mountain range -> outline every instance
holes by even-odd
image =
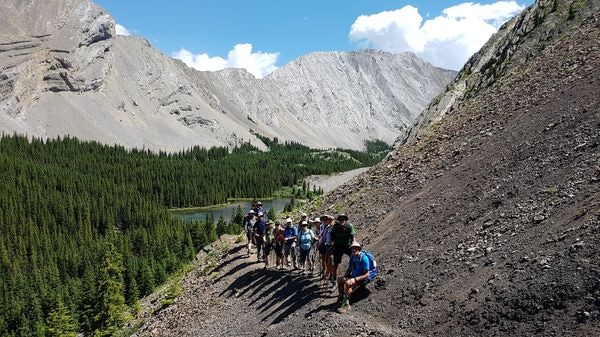
[[[257,79],[243,69],[227,69],[216,72],[200,72],[164,55],[142,37],[116,36],[114,19],[103,8],[86,0],[0,2],[0,131],[45,138],[68,134],[83,139],[146,149],[174,151],[193,146],[230,146],[249,141],[261,148],[262,144],[252,133],[297,142],[313,147],[324,148],[336,147],[362,149],[365,140],[378,139],[391,144],[398,135],[406,132],[433,97],[442,91],[457,73],[433,67],[410,53],[394,54],[370,50],[355,52],[317,52],[298,58],[263,79]]]

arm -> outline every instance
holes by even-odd
[[[356,283],[367,279],[368,277],[369,272],[368,267],[369,267],[369,263],[366,257],[361,252],[361,257],[359,261],[358,261],[354,263],[359,263],[362,267],[362,274],[355,276],[349,280],[350,284],[351,285]]]
[[[352,283],[350,284],[354,284],[356,283],[367,279],[369,271],[367,269],[364,274],[360,275],[350,279]]]

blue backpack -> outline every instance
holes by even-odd
[[[368,276],[366,280],[366,284],[370,282],[378,275],[379,271],[374,256],[372,252],[366,250],[362,250],[362,254],[363,252],[367,258],[369,262],[369,266],[368,270],[369,270]]]

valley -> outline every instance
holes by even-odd
[[[145,38],[117,35],[113,16],[89,0],[0,2],[0,335],[5,336],[396,336],[596,336],[600,334],[600,16],[599,1],[539,0],[503,25],[458,73],[435,67],[412,54],[376,51],[316,52],[302,56],[259,80],[245,70],[197,71],[159,52]],[[338,313],[336,281],[321,280],[318,265],[313,272],[266,266],[253,248],[248,254],[242,215],[248,211],[248,204],[237,205],[221,217],[203,215],[184,220],[174,214],[184,210],[228,204],[231,200],[289,199],[283,211],[271,220],[298,225],[303,212],[311,219],[328,214],[342,222],[346,217],[357,231],[352,239],[374,254],[380,271],[375,280],[348,297],[352,309]],[[345,270],[349,260],[344,254],[339,269]]]

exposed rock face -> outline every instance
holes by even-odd
[[[598,7],[598,2],[551,0],[540,0],[534,5],[526,9],[515,18],[502,26],[498,33],[492,36],[482,49],[470,58],[460,72],[448,87],[445,92],[434,99],[423,114],[419,116],[417,123],[410,134],[400,134],[395,143],[396,148],[422,133],[426,133],[429,125],[437,123],[447,114],[460,107],[462,102],[478,95],[480,91],[494,83],[499,78],[513,74],[518,71],[523,65],[536,56],[553,40],[579,24],[583,18],[590,16]]]
[[[95,4],[82,1],[65,1],[60,3],[32,1],[21,1],[14,4],[7,2],[2,5],[2,16],[0,54],[1,73],[0,78],[0,107],[2,112],[11,116],[16,116],[34,106],[38,98],[45,92],[59,92],[63,91],[78,92],[97,90],[102,83],[111,65],[109,53],[114,33],[114,20]],[[40,13],[49,16],[39,21]]]
[[[362,148],[364,139],[380,139],[390,143],[413,124],[416,117],[428,103],[454,76],[454,72],[435,68],[410,53],[394,54],[376,51],[312,53],[300,58],[260,80],[243,70],[230,69],[215,73],[189,71],[189,76],[197,79],[196,86],[203,88],[203,95],[213,108],[245,118],[256,124],[250,127],[268,135],[293,140],[316,147],[335,146],[349,148]]]
[[[115,36],[114,21],[103,9],[86,0],[54,1],[41,2],[29,0],[16,3],[0,3],[0,131],[26,133],[33,136],[51,137],[63,134],[133,147],[142,147],[157,150],[177,150],[197,144],[206,146],[230,145],[249,140],[261,146],[250,130],[283,140],[293,140],[315,147],[363,148],[364,139],[381,139],[390,143],[413,124],[416,116],[426,105],[453,77],[455,73],[435,68],[410,54],[396,55],[370,51],[350,53],[316,53],[300,58],[262,80],[256,79],[244,70],[232,69],[212,73],[195,71],[155,50],[142,38]]]

